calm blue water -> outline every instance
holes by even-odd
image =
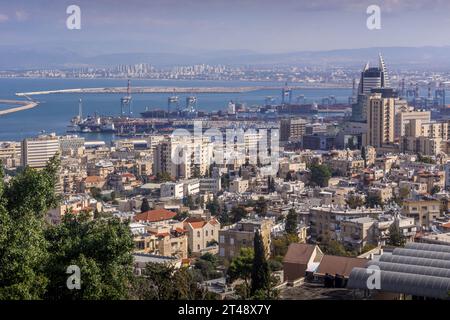
[[[83,116],[96,113],[102,115],[119,115],[121,94],[56,94],[50,95],[35,96],[41,103],[37,108],[6,115],[0,117],[0,141],[17,140],[36,135],[42,131],[64,134],[71,118],[78,114],[78,101],[81,97],[83,101]],[[126,80],[106,79],[0,79],[0,99],[17,99],[14,93],[35,91],[93,87],[107,87],[126,86]],[[229,101],[245,103],[249,106],[262,105],[266,96],[273,96],[279,103],[281,99],[281,92],[277,90],[263,90],[254,92],[234,94],[197,94],[198,109],[208,111],[226,109]],[[191,81],[169,80],[133,80],[131,85],[138,86],[200,87],[227,86],[266,86],[273,85],[282,86],[282,83],[221,81]],[[300,95],[304,95],[306,102],[320,102],[322,98],[334,95],[338,102],[347,102],[352,89],[305,89],[293,91],[293,100]],[[133,99],[133,112],[136,117],[148,107],[149,109],[166,108],[168,94],[134,94]],[[83,134],[87,140],[95,140],[99,139],[110,140],[112,135],[96,134]],[[186,94],[179,94],[181,104],[184,105]],[[1,104],[0,109],[5,108]]]

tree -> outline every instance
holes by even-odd
[[[238,206],[231,209],[231,219],[233,223],[237,223],[238,222],[247,216],[247,212],[243,206]]]
[[[430,193],[432,194],[430,195],[435,195],[435,194],[440,192],[441,191],[441,187],[438,185],[434,185],[433,188],[432,188]]]
[[[220,205],[217,196],[214,196],[212,201],[208,201],[206,205],[206,210],[207,208],[210,212],[212,216],[214,216],[218,215],[220,210]]]
[[[276,190],[274,178],[270,176],[268,176],[268,192],[271,193],[275,192]]]
[[[423,155],[419,153],[417,156],[416,162],[424,163],[429,164],[435,164],[435,162],[431,157],[423,156]]]
[[[387,243],[392,246],[398,247],[402,247],[406,244],[406,240],[399,227],[397,223],[393,222],[389,228],[389,237]]]
[[[191,210],[195,209],[195,205],[194,200],[192,196],[193,195],[188,195],[185,200],[185,205],[191,209]]]
[[[27,167],[13,178],[8,184],[4,184],[3,167],[0,163],[0,300],[23,299],[41,299],[47,288],[48,278],[44,271],[49,256],[48,245],[44,235],[45,222],[44,217],[48,210],[57,206],[60,197],[55,193],[55,187],[57,183],[57,174],[59,170],[59,161],[56,155],[49,162],[44,170],[40,171]]]
[[[56,226],[46,224],[45,214],[59,203],[60,197],[55,193],[59,168],[59,162],[55,156],[44,170],[38,171],[27,167],[6,185],[3,182],[3,175],[0,171],[0,299],[48,299],[52,300],[69,299],[120,299],[127,298],[133,279],[133,264],[132,253],[134,245],[130,229],[127,223],[123,223],[116,219],[92,219],[88,213],[79,213],[76,217],[69,211],[64,216],[62,223]],[[81,273],[81,290],[69,290],[66,285],[67,269],[71,265],[79,266]]]
[[[91,220],[87,215],[74,215],[69,213],[64,216],[62,223],[46,230],[46,236],[51,254],[46,269],[46,273],[49,280],[48,288],[45,297],[52,300],[67,299],[126,299],[133,280],[133,259],[132,254],[134,247],[133,238],[127,222],[122,222],[117,218]],[[70,290],[66,288],[65,281],[67,277],[66,270],[68,265],[78,265],[81,270],[81,290]]]
[[[159,182],[164,182],[171,181],[172,179],[171,175],[168,172],[164,171],[165,172],[161,172],[157,173],[156,177],[156,181]]]
[[[251,294],[252,296],[259,291],[266,291],[270,286],[270,273],[265,251],[264,245],[261,234],[257,231],[254,237],[254,256],[251,275]]]
[[[141,213],[148,211],[151,209],[148,201],[147,198],[144,198],[142,202],[140,210],[141,210]]]
[[[200,167],[197,165],[195,165],[193,169],[193,178],[200,178],[201,176]]]
[[[365,146],[364,145],[361,149],[361,157],[364,161],[364,168],[367,168],[367,151]]]
[[[292,181],[293,179],[291,172],[292,171],[288,171],[286,175],[286,181]]]
[[[365,253],[370,251],[378,247],[375,245],[370,244],[366,244],[366,246],[365,244],[361,251],[361,253]]]
[[[224,226],[232,224],[232,220],[226,207],[219,213],[218,217],[219,221],[220,222],[222,226]]]
[[[221,276],[221,273],[215,270],[218,264],[218,260],[217,257],[209,253],[207,253],[202,256],[196,260],[194,265],[196,269],[200,271],[203,279],[208,280],[218,278]]]
[[[373,208],[377,206],[381,206],[380,207],[384,205],[380,196],[374,195],[369,195],[367,198],[366,203],[368,207]]]
[[[342,256],[349,256],[349,253],[346,251],[344,246],[340,243],[335,240],[324,240],[320,245],[321,248],[324,253],[329,255]]]
[[[317,186],[324,187],[328,186],[328,182],[331,176],[331,172],[328,166],[324,165],[323,165],[314,164],[309,167],[311,174],[310,181],[312,185]]]
[[[237,257],[233,258],[227,271],[227,274],[230,282],[240,279],[244,281],[245,289],[243,293],[243,298],[247,298],[250,297],[250,282],[252,275],[253,262],[254,258],[254,253],[253,248],[241,248],[240,253]]]
[[[288,250],[289,245],[292,243],[298,243],[299,239],[297,235],[290,234],[286,234],[282,236],[272,240],[272,255],[273,259],[275,259],[280,262],[282,261]]]
[[[99,201],[101,201],[102,200],[101,189],[100,189],[96,187],[92,187],[91,189],[90,187],[90,192],[93,198],[94,198]]]
[[[257,216],[265,217],[267,213],[268,207],[267,201],[261,195],[257,201],[255,205],[255,213],[259,215]]]
[[[365,202],[363,197],[354,194],[350,194],[347,198],[346,201],[347,205],[352,209],[356,209],[356,208],[364,206]]]
[[[295,210],[296,209],[291,208],[288,213],[286,217],[285,228],[286,233],[290,235],[297,235],[297,226],[298,228],[297,218],[298,216]]]

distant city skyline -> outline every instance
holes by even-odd
[[[410,46],[441,46],[450,45],[450,35],[442,31],[450,29],[450,2],[441,0],[414,0],[357,1],[319,0],[314,2],[301,0],[262,1],[248,0],[202,0],[176,1],[172,0],[88,1],[56,1],[52,0],[28,1],[20,0],[12,2],[0,0],[0,35],[2,42],[0,49],[19,48],[32,50],[56,48],[72,53],[88,55],[141,52],[156,52],[187,53],[223,51],[253,53],[277,53],[298,51],[348,49],[371,47]],[[81,30],[67,30],[66,25],[66,8],[73,3],[81,7]],[[381,30],[369,30],[366,26],[367,15],[366,10],[372,3],[381,7]]]

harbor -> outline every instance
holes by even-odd
[[[0,110],[0,116],[17,112],[26,110],[31,109],[35,107],[39,104],[37,101],[28,101],[8,100],[0,100],[0,104],[9,105],[19,105],[18,107],[14,107],[3,110]]]

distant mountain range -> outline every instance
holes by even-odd
[[[354,49],[345,49],[325,51],[306,51],[283,53],[265,54],[248,51],[216,51],[192,52],[185,50],[175,53],[160,52],[140,53],[119,53],[88,55],[79,53],[61,48],[54,47],[30,49],[0,46],[0,69],[29,69],[52,68],[65,68],[87,66],[102,67],[123,64],[148,63],[155,66],[188,65],[200,63],[236,65],[280,65],[335,66],[357,67],[365,64],[368,60],[376,61],[378,52],[382,52],[387,64],[391,68],[408,68],[412,66],[416,68],[439,69],[450,69],[450,46],[436,47],[381,47]]]

